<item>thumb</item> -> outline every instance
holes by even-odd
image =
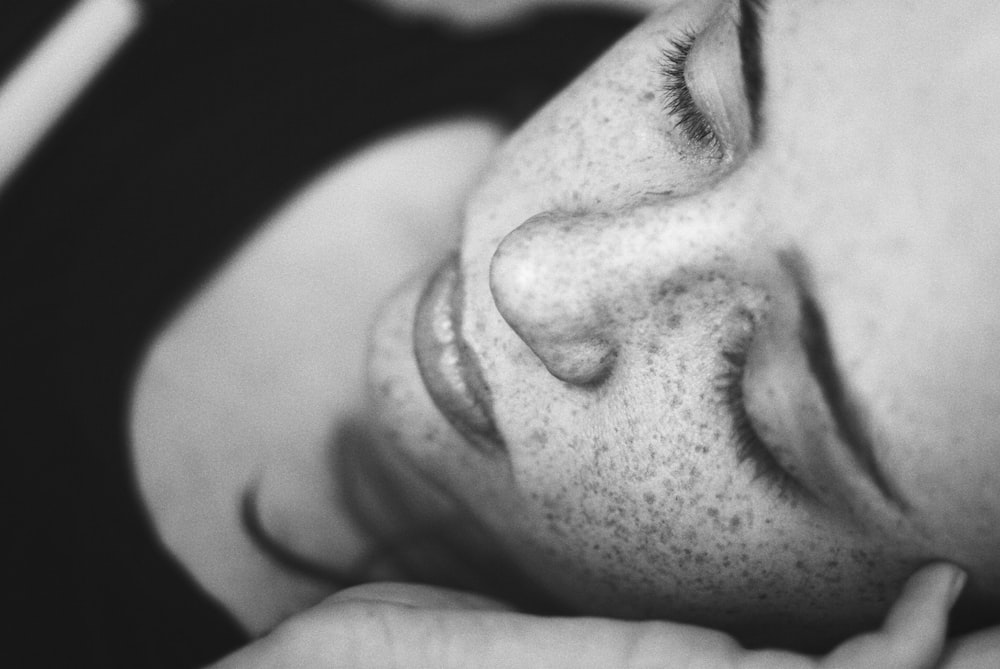
[[[872,666],[913,669],[934,667],[939,663],[944,646],[949,612],[965,584],[965,573],[953,565],[938,563],[922,568],[911,577],[880,630],[851,639],[840,646],[824,660],[823,666],[832,669],[844,667]]]

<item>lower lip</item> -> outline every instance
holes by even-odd
[[[420,374],[431,399],[448,422],[477,450],[491,455],[505,450],[492,416],[490,391],[483,378],[476,359],[461,335],[461,313],[463,290],[457,255],[451,255],[429,280],[419,299],[415,316],[413,338],[415,355]]]

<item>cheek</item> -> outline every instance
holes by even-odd
[[[671,20],[661,20],[658,25],[646,24],[624,39],[521,127],[502,148],[496,166],[472,199],[470,210],[500,215],[492,218],[489,214],[465,228],[472,244],[489,235],[495,248],[496,234],[506,232],[529,217],[544,210],[611,209],[627,206],[652,194],[689,193],[704,183],[705,170],[678,153],[673,121],[664,111],[661,47],[676,35],[676,28],[663,33],[663,25],[674,25]]]
[[[539,424],[530,426],[529,447],[547,451],[516,469],[518,503],[511,514],[499,521],[509,551],[544,588],[579,612],[629,618],[660,618],[723,627],[753,637],[791,628],[836,634],[877,623],[896,585],[910,567],[894,563],[877,547],[845,537],[837,537],[800,520],[795,511],[766,500],[745,474],[724,472],[714,453],[729,446],[717,440],[713,429],[702,429],[683,403],[678,407],[677,424],[659,432],[629,433],[628,426],[609,430],[613,436],[599,436],[597,427],[579,431]],[[558,442],[563,457],[549,453]]]
[[[524,429],[511,437],[519,442],[511,460],[524,508],[520,517],[531,520],[520,540],[545,554],[555,578],[573,574],[565,583],[600,584],[574,594],[586,609],[630,615],[650,615],[668,592],[672,603],[693,607],[717,590],[720,567],[751,577],[753,556],[747,529],[766,521],[740,482],[730,453],[722,408],[715,399],[709,382],[697,380],[699,361],[681,355],[665,361],[650,352],[649,359],[620,366],[621,375],[596,394],[565,389],[562,397],[538,411],[537,392],[517,392],[521,400],[507,405],[523,422]]]
[[[599,389],[581,390],[520,369],[497,381],[498,411],[511,447],[512,489],[495,490],[494,507],[503,513],[482,512],[510,553],[538,583],[579,612],[626,617],[673,619],[742,630],[750,637],[766,634],[767,629],[809,628],[834,635],[876,623],[909,566],[892,558],[872,543],[825,519],[816,519],[804,505],[782,497],[754,476],[753,466],[738,464],[730,432],[731,418],[715,387],[716,364],[705,354],[707,341],[718,342],[721,330],[713,325],[696,334],[689,329],[656,346],[631,346],[614,377]]]

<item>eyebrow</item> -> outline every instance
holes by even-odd
[[[753,138],[756,143],[760,133],[761,121],[761,109],[765,83],[765,74],[762,64],[761,22],[766,9],[766,0],[740,0],[740,19],[738,29],[738,37],[741,55],[742,71],[745,89],[750,108]]]
[[[867,411],[848,387],[838,369],[831,346],[824,316],[817,302],[808,289],[809,280],[802,259],[793,254],[782,254],[782,263],[797,285],[800,301],[801,320],[799,338],[806,355],[810,372],[814,378],[830,410],[839,437],[886,499],[905,512],[910,506],[895,484],[889,479],[876,457]]]

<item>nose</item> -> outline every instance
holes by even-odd
[[[549,211],[533,216],[505,236],[494,253],[490,269],[490,289],[501,316],[554,376],[571,385],[599,384],[614,368],[622,346],[634,333],[647,332],[655,310],[662,307],[666,295],[681,293],[687,284],[729,272],[748,260],[752,237],[736,206],[693,199],[650,203],[609,213],[580,213]]]

